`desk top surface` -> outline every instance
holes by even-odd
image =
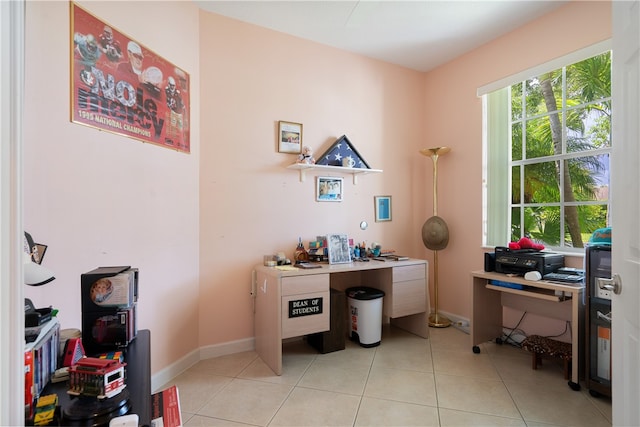
[[[584,291],[585,285],[584,283],[563,283],[544,280],[534,281],[525,279],[521,276],[516,276],[508,274],[492,272],[487,272],[483,270],[471,271],[471,276],[491,280],[497,280],[512,283],[541,288],[550,289],[574,293],[580,293]]]
[[[283,266],[269,267],[261,265],[256,266],[255,270],[260,271],[273,276],[273,275],[282,277],[308,275],[334,273],[350,272],[407,266],[418,265],[424,265],[428,262],[425,260],[410,258],[412,259],[401,261],[382,261],[371,259],[365,262],[359,261],[354,261],[347,263],[334,264],[322,263],[317,263],[321,268],[316,268],[306,269],[293,266]]]

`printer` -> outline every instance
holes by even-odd
[[[507,247],[495,247],[495,271],[499,273],[523,275],[527,272],[532,271],[538,271],[542,276],[554,272],[564,266],[564,255],[551,252],[543,252],[533,249],[528,249],[512,250]]]

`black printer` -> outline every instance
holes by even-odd
[[[501,273],[523,275],[527,272],[532,271],[538,271],[542,276],[555,271],[564,266],[564,255],[551,252],[543,252],[533,249],[528,249],[512,250],[507,247],[495,247],[495,271]]]

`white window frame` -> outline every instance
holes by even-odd
[[[511,232],[511,205],[509,196],[512,176],[510,160],[511,129],[508,123],[510,115],[509,91],[511,86],[544,73],[553,71],[612,50],[612,41],[609,39],[573,52],[545,63],[499,80],[478,88],[477,95],[482,98],[483,112],[483,226],[482,244],[484,248],[491,248],[497,246],[506,246],[510,240]],[[577,248],[561,247],[562,251],[573,253],[583,252],[583,248]],[[596,150],[593,155],[601,154],[601,150]]]

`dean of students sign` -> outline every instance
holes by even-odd
[[[312,315],[322,314],[323,310],[322,308],[323,298],[321,297],[312,298],[289,301],[289,313],[288,317],[291,318],[307,316]]]
[[[184,152],[190,152],[189,104],[189,76],[186,72],[94,16],[75,4],[71,2],[71,121]]]

